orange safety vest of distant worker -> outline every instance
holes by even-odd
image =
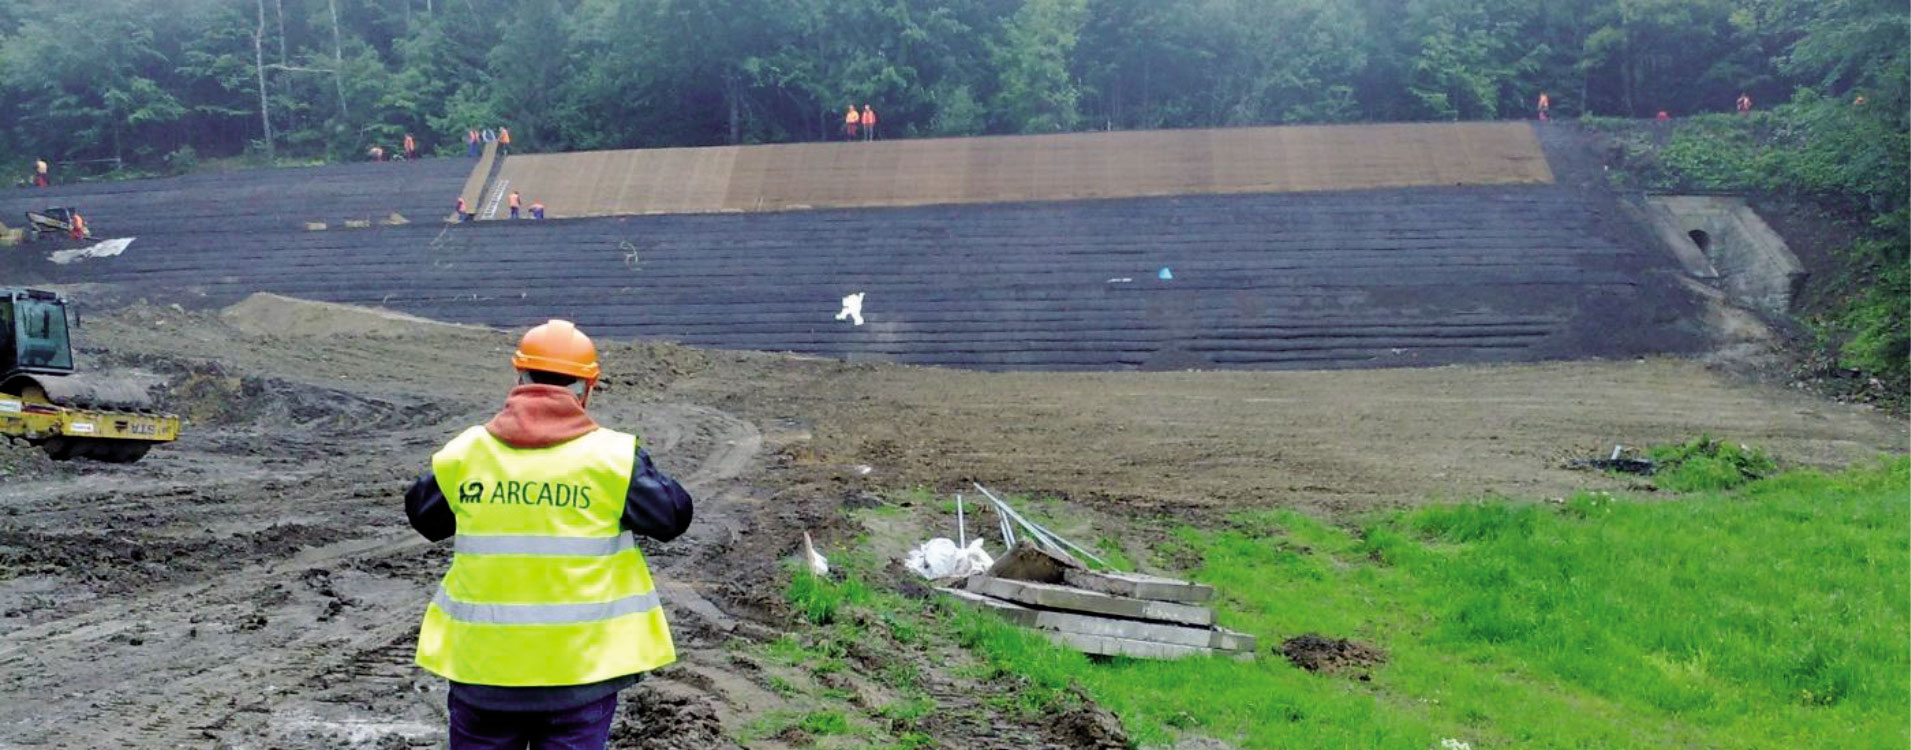
[[[1550,98],[1546,93],[1542,92],[1538,97],[1537,108],[1541,111],[1547,111],[1550,107]]]
[[[876,114],[871,106],[865,105],[862,111],[862,123],[865,127],[874,126],[877,122]]]
[[[854,126],[860,123],[862,117],[854,105],[850,105],[847,109],[845,117],[845,126]]]
[[[75,211],[71,215],[71,237],[75,240],[82,240],[86,238],[87,234],[83,217]]]
[[[404,136],[403,144],[403,148],[405,152],[409,154],[416,151],[416,145],[415,140],[412,135],[408,134]]]
[[[511,144],[510,131],[506,128],[501,127],[499,130],[499,142],[503,145],[507,146]]]

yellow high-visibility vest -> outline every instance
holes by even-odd
[[[638,442],[635,436],[602,428],[564,443],[540,449],[513,449],[480,426],[465,431],[432,457],[436,480],[457,518],[453,563],[422,619],[416,662],[428,671],[457,682],[501,686],[550,686],[584,684],[655,669],[675,661],[674,645],[648,568],[631,535],[620,526]]]

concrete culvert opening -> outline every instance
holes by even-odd
[[[1703,230],[1694,229],[1687,233],[1693,243],[1703,252],[1710,252],[1711,239],[1709,234]]]

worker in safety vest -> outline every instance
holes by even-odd
[[[33,184],[37,187],[49,187],[49,164],[42,159],[36,159],[35,166],[35,172]]]
[[[528,331],[511,360],[519,376],[501,411],[486,424],[466,429],[432,457],[432,468],[405,495],[410,525],[429,540],[453,539],[453,561],[423,618],[415,659],[420,666],[451,681],[448,705],[450,748],[602,748],[607,741],[618,692],[638,681],[643,674],[675,661],[674,646],[652,577],[633,539],[637,534],[666,542],[684,533],[692,519],[692,500],[679,484],[656,469],[636,436],[601,427],[585,411],[600,371],[593,342],[568,321],[553,320]]]
[[[407,161],[412,161],[417,159],[417,144],[412,134],[408,133],[404,136],[403,143],[403,150]]]
[[[1537,104],[1538,120],[1544,122],[1549,121],[1550,99],[1547,93],[1541,92],[1538,97]]]
[[[1742,92],[1736,101],[1736,108],[1739,115],[1748,115],[1752,108],[1752,100],[1747,93]]]
[[[868,104],[865,104],[862,110],[861,124],[865,135],[865,140],[873,141],[876,136],[876,127],[877,119],[876,114]]]
[[[851,104],[847,108],[844,121],[844,127],[845,139],[853,141],[857,138],[860,119],[860,115],[855,105]]]
[[[506,127],[500,127],[498,133],[499,155],[507,155],[510,149],[511,141],[510,130]]]
[[[520,212],[521,204],[520,195],[518,191],[513,190],[509,195],[508,202],[510,219],[516,219],[520,218]]]
[[[88,235],[84,218],[76,211],[70,212],[70,235],[71,239],[78,241],[87,239]]]

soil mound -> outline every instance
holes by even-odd
[[[222,310],[221,316],[227,323],[249,334],[300,337],[366,336],[377,337],[400,337],[432,332],[485,330],[480,327],[446,323],[384,309],[305,300],[268,293],[256,293]]]
[[[1351,670],[1360,672],[1359,677],[1364,680],[1369,676],[1363,670],[1385,663],[1387,656],[1384,651],[1374,646],[1347,639],[1335,639],[1311,633],[1288,639],[1282,643],[1281,651],[1291,663],[1307,671],[1331,674]]]

